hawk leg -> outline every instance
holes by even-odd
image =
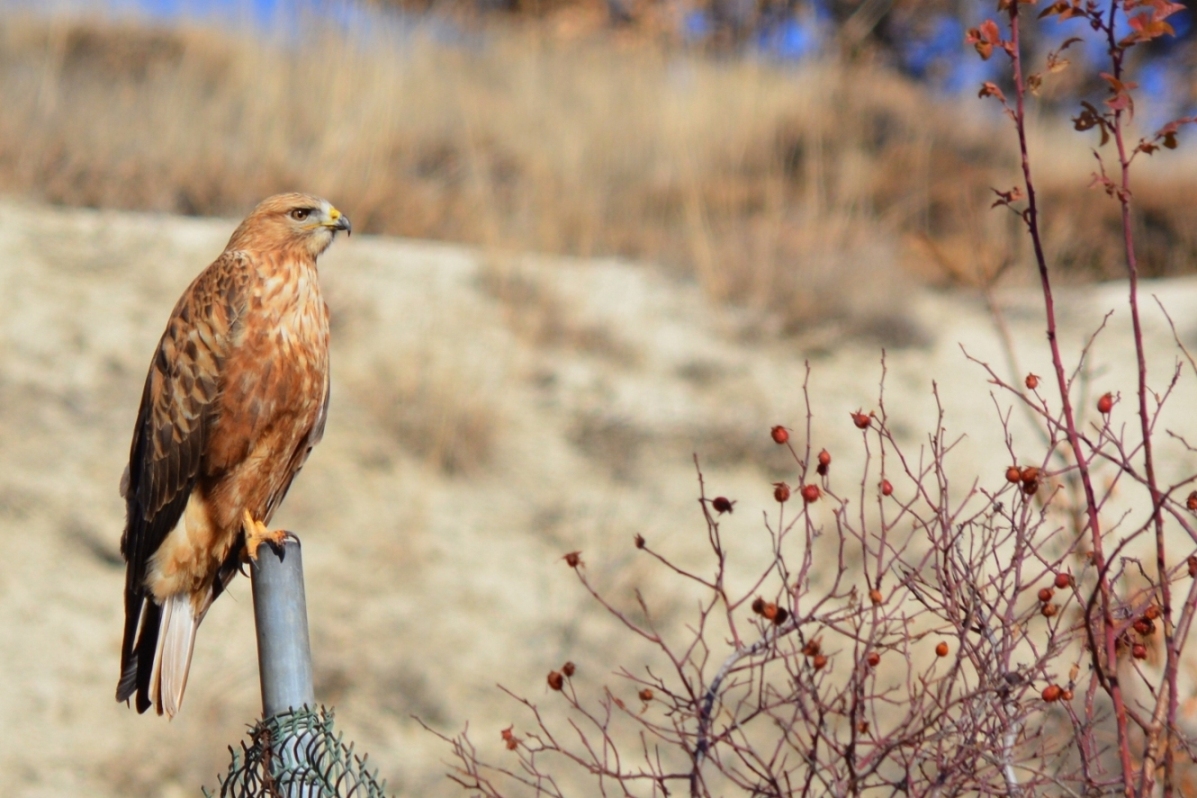
[[[266,542],[275,547],[280,546],[285,542],[287,535],[286,530],[270,530],[261,521],[254,519],[247,508],[244,512],[243,528],[245,536],[245,543],[244,554],[256,563],[258,549],[262,543]]]

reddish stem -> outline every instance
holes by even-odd
[[[1148,409],[1147,366],[1138,300],[1138,270],[1131,215],[1130,158],[1126,152],[1122,109],[1113,112],[1113,137],[1117,147],[1121,176],[1120,186],[1117,195],[1120,202],[1129,292],[1129,300],[1137,364],[1138,411],[1143,447],[1145,477],[1152,504],[1152,522],[1155,534],[1157,572],[1162,605],[1166,658],[1165,676],[1167,683],[1167,720],[1164,731],[1165,771],[1164,796],[1168,798],[1173,794],[1173,760],[1171,736],[1177,710],[1177,654],[1174,643],[1170,584],[1167,572],[1165,543],[1162,514],[1162,497],[1155,474],[1150,416]],[[1153,728],[1141,775],[1140,794],[1145,796],[1152,793],[1155,767],[1158,758],[1159,728]],[[1114,77],[1121,82],[1123,71],[1123,50],[1116,44],[1114,19],[1118,5],[1112,2],[1110,17],[1106,29]],[[1156,723],[1161,713],[1157,711],[1155,715]]]
[[[1116,640],[1115,625],[1111,610],[1110,587],[1106,572],[1098,505],[1090,474],[1090,466],[1081,445],[1069,392],[1069,387],[1059,346],[1053,295],[1038,222],[1037,200],[1031,173],[1026,134],[1024,106],[1025,86],[1022,70],[1019,23],[1019,3],[1015,2],[1008,7],[1011,30],[1012,60],[1016,99],[1015,121],[1019,142],[1021,164],[1028,201],[1025,219],[1031,236],[1044,297],[1047,334],[1063,410],[1068,441],[1076,461],[1086,500],[1086,510],[1094,561],[1099,577],[1104,632],[1105,656],[1109,674],[1107,687],[1115,709],[1124,787],[1127,796],[1133,795],[1133,772],[1126,709],[1117,674]]]

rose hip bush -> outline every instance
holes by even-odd
[[[698,502],[709,551],[708,568],[683,568],[638,534],[633,545],[666,575],[702,598],[681,629],[659,630],[645,601],[631,614],[595,588],[577,551],[564,558],[596,602],[654,652],[649,662],[611,664],[617,684],[587,696],[575,686],[573,663],[549,670],[547,700],[565,705],[565,720],[512,693],[520,718],[497,734],[507,758],[486,762],[467,733],[445,738],[457,760],[449,776],[475,796],[567,795],[564,778],[590,780],[594,795],[1153,795],[1194,794],[1194,740],[1180,713],[1182,663],[1197,602],[1197,474],[1163,485],[1156,467],[1164,444],[1197,453],[1183,438],[1156,425],[1179,380],[1197,378],[1197,365],[1176,336],[1176,368],[1159,378],[1148,371],[1141,315],[1131,179],[1134,160],[1176,148],[1187,117],[1136,140],[1131,137],[1136,83],[1126,74],[1132,50],[1174,33],[1168,19],[1184,8],[1167,0],[1057,0],[1051,4],[1000,0],[995,15],[966,34],[981,59],[1002,59],[1007,76],[979,87],[982,101],[999,104],[1021,156],[1021,178],[1012,189],[995,189],[994,212],[1013,213],[1031,239],[1053,372],[1005,377],[987,363],[970,359],[992,385],[1006,444],[1004,460],[963,486],[949,477],[947,463],[957,442],[939,422],[920,451],[908,453],[892,434],[883,385],[875,406],[848,414],[859,438],[863,467],[848,480],[832,477],[832,452],[810,450],[819,432],[806,388],[805,435],[778,424],[768,436],[792,455],[793,476],[774,485],[775,510],[763,521],[772,556],[760,572],[732,574],[721,519],[736,503],[723,495],[709,498],[697,456]],[[1027,139],[1027,108],[1045,82],[1069,66],[1067,52],[1082,36],[1099,36],[1109,57],[1103,101],[1078,100],[1073,126],[1094,148],[1093,186],[1121,206],[1128,304],[1138,383],[1092,399],[1093,423],[1079,422],[1090,338],[1078,363],[1064,363]],[[1023,50],[1024,29],[1049,16],[1078,29],[1034,65]],[[1013,407],[1031,419],[1040,436],[1032,450],[1015,451],[1009,421]],[[1130,509],[1114,512],[1114,491],[1133,497]],[[1125,398],[1130,423],[1111,424]]]

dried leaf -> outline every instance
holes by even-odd
[[[1008,206],[1012,203],[1022,200],[1024,196],[1023,192],[1020,186],[1015,186],[1010,190],[1004,192],[994,188],[990,189],[999,197],[990,207]]]
[[[967,31],[965,41],[973,46],[981,56],[983,60],[988,60],[991,56],[995,46],[1005,46],[1001,39],[1000,30],[996,22],[991,19],[987,19],[978,26]]]
[[[1049,51],[1046,61],[1047,69],[1049,73],[1055,73],[1065,70],[1070,64],[1070,60],[1062,57],[1062,53],[1069,48],[1072,44],[1082,41],[1081,37],[1070,37],[1063,42],[1057,50]]]
[[[1103,115],[1088,101],[1082,101],[1082,111],[1077,117],[1073,117],[1074,129],[1081,132],[1098,127],[1101,133],[1101,142],[1103,146],[1109,141],[1108,123]]]
[[[1066,69],[1070,64],[1070,60],[1058,57],[1055,53],[1050,53],[1047,60],[1047,66],[1049,73],[1057,73]]]
[[[996,84],[990,81],[987,81],[983,83],[978,95],[978,97],[983,98],[990,96],[996,97],[1001,102],[1005,105],[1006,99],[1004,94]]]
[[[1038,15],[1038,19],[1043,19],[1046,17],[1062,13],[1065,10],[1069,8],[1069,4],[1064,0],[1056,0],[1058,1],[1049,5]]]
[[[1138,42],[1147,42],[1165,35],[1175,36],[1175,32],[1171,25],[1162,18],[1153,8],[1150,12],[1130,17],[1128,23],[1133,32],[1119,42],[1122,47]],[[1166,16],[1175,12],[1168,12]]]

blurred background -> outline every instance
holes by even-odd
[[[971,432],[958,448],[962,472],[1002,477],[989,461],[1005,442],[997,425],[976,429],[977,407],[991,407],[983,374],[964,366],[958,343],[1018,373],[1048,370],[1028,244],[1013,215],[989,206],[1020,179],[1013,129],[994,102],[976,98],[981,80],[1007,86],[1001,56],[982,62],[963,36],[995,9],[975,0],[422,0],[360,3],[311,0],[0,0],[0,546],[0,623],[9,633],[0,648],[0,794],[18,796],[181,796],[209,786],[259,708],[247,580],[238,580],[201,627],[186,705],[171,724],[113,703],[121,620],[120,478],[149,354],[180,291],[219,252],[237,220],[267,194],[296,189],[326,196],[353,219],[355,234],[322,259],[322,279],[334,319],[334,394],[329,429],[276,521],[304,537],[318,694],[399,795],[458,795],[443,777],[448,751],[412,721],[413,714],[450,735],[467,724],[485,752],[504,755],[499,732],[521,716],[493,687],[497,681],[548,705],[543,674],[572,658],[580,689],[595,689],[643,653],[595,610],[559,557],[581,548],[591,579],[630,612],[641,589],[663,629],[680,629],[693,605],[634,553],[633,533],[696,568],[705,562],[692,453],[701,455],[710,493],[739,500],[724,522],[748,571],[769,553],[760,513],[773,510],[770,483],[795,471],[766,433],[781,422],[805,443],[802,385],[810,360],[815,445],[834,452],[837,477],[859,483],[859,438],[846,413],[876,404],[882,346],[887,349],[892,428],[916,450],[936,416],[929,380],[938,378],[949,424]],[[1080,99],[1101,100],[1104,47],[1079,23],[1034,23],[1026,34],[1037,65],[1068,36],[1080,36],[1031,102],[1031,149],[1071,353],[1122,291],[1088,286],[1122,274],[1118,205],[1088,186],[1098,134],[1071,130]],[[1135,214],[1141,269],[1153,278],[1197,271],[1196,160],[1185,129],[1180,148],[1136,163]],[[1197,109],[1192,11],[1171,17],[1177,35],[1135,50],[1136,136]],[[1093,379],[1128,381],[1125,350],[1097,345]],[[1004,354],[983,296],[1000,296],[1015,357]],[[1197,307],[1190,281],[1152,288],[1185,308]],[[1196,311],[1174,313],[1182,340],[1197,342]],[[1148,333],[1168,363],[1174,340],[1164,324]],[[1168,467],[1194,469],[1192,452],[1179,452]],[[1013,419],[1016,444],[1036,440]]]
[[[765,311],[789,333],[843,310],[811,307],[792,264],[819,251],[824,261],[886,237],[905,273],[938,284],[983,281],[1022,245],[1009,220],[988,212],[993,188],[1014,185],[1015,152],[994,103],[972,102],[982,79],[1006,85],[1003,58],[982,61],[963,41],[965,30],[995,12],[982,2],[934,0],[456,0],[352,3],[317,0],[129,0],[79,3],[6,0],[0,47],[0,193],[58,204],[202,215],[240,215],[264,195],[297,185],[352,200],[355,222],[365,232],[471,243],[494,249],[649,260],[695,277],[712,298]],[[1116,211],[1077,180],[1072,163],[1087,173],[1090,141],[1067,133],[1080,99],[1100,100],[1106,47],[1084,24],[1052,20],[1028,26],[1032,68],[1069,35],[1082,38],[1063,53],[1070,67],[1046,75],[1032,111],[1053,264],[1081,280],[1120,274]],[[1191,12],[1172,17],[1176,34],[1135,50],[1139,129],[1149,132],[1173,117],[1197,112],[1197,76]],[[1153,276],[1189,270],[1197,227],[1174,157],[1165,169],[1141,176],[1136,192],[1144,268]]]

